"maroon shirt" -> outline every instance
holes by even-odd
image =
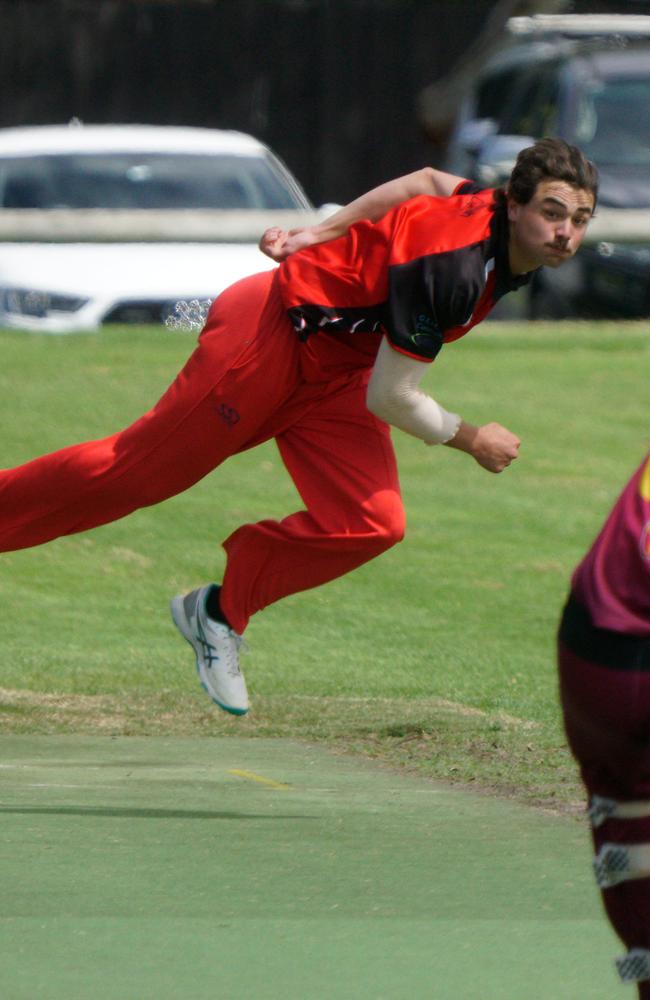
[[[574,573],[572,581],[572,590],[576,600],[586,608],[595,627],[645,638],[650,636],[650,455],[648,455],[626,486],[589,551]]]

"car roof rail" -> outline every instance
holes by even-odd
[[[545,36],[572,38],[576,39],[593,37],[604,38],[620,37],[625,38],[650,38],[650,15],[620,14],[533,14],[535,15],[511,17],[507,23],[507,31],[512,35],[522,38],[537,38]]]

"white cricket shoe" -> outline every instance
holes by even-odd
[[[245,681],[239,665],[239,649],[243,642],[243,638],[227,626],[208,617],[205,610],[205,603],[212,584],[193,591],[184,596],[177,596],[171,600],[171,612],[174,623],[184,637],[193,647],[196,657],[196,668],[202,685],[209,696],[219,707],[232,714],[243,715],[249,710],[249,700]]]

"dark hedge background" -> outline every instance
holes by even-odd
[[[443,147],[426,136],[417,120],[416,101],[420,89],[447,73],[484,23],[493,2],[485,0],[249,0],[0,0],[0,126],[67,122],[73,115],[87,122],[126,122],[199,125],[238,129],[255,134],[279,152],[304,185],[313,202],[346,201],[376,183],[426,163],[438,163]],[[618,3],[618,10],[650,12],[650,3]],[[607,5],[573,3],[571,9],[607,10]]]

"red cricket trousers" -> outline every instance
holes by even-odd
[[[228,557],[221,595],[222,609],[236,632],[243,632],[252,614],[288,594],[308,589],[340,576],[382,552],[404,537],[404,520],[396,464],[388,427],[366,410],[365,395],[372,358],[357,346],[353,335],[338,340],[325,335],[300,343],[285,313],[279,293],[276,270],[249,277],[230,287],[214,302],[194,353],[157,405],[128,428],[109,437],[68,447],[0,473],[0,552],[38,545],[60,536],[91,529],[184,491],[229,457],[273,437],[306,508],[279,521],[267,520],[239,527],[223,544]]]

